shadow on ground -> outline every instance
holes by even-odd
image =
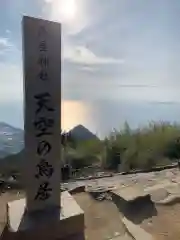
[[[87,239],[99,240],[110,239],[114,239],[121,240],[119,239],[128,240],[132,240],[133,238],[127,232],[127,230],[123,222],[115,204],[111,201],[104,200],[100,201],[96,199],[97,195],[95,198],[91,196],[91,194],[84,192],[86,193],[82,193],[74,194],[73,196],[85,214],[85,232]]]
[[[118,209],[127,219],[131,221],[135,224],[140,224],[144,221],[143,220],[151,218],[153,216],[157,216],[157,211],[155,205],[152,201],[150,195],[145,196],[136,198],[136,199],[129,201],[127,201],[120,197],[115,194],[112,194],[112,200]]]

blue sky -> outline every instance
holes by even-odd
[[[104,124],[103,129],[119,125],[118,121],[127,120],[135,125],[154,119],[177,121],[179,117],[178,113],[180,100],[180,69],[179,65],[180,59],[180,1],[176,0],[63,0],[5,0],[0,0],[0,71],[1,75],[0,90],[0,120],[6,121],[17,126],[22,126],[23,119],[22,112],[23,93],[22,88],[23,81],[21,55],[21,22],[23,14],[61,22],[62,26],[62,63],[63,69],[62,76],[63,116],[62,123],[65,128],[70,128],[79,123],[85,124],[96,131]]]

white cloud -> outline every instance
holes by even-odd
[[[8,29],[6,29],[6,34],[11,34],[11,31]]]
[[[64,52],[64,58],[72,62],[80,64],[88,65],[105,64],[120,64],[124,63],[124,60],[120,59],[116,59],[108,57],[101,57],[97,56],[91,51],[85,47],[83,46],[78,46],[74,48],[70,47],[65,47]]]
[[[11,64],[9,63],[0,63],[1,80],[0,95],[0,102],[9,102],[18,100],[22,100],[23,96],[23,91],[22,72],[20,66]]]
[[[0,37],[0,54],[1,54],[9,50],[13,47],[13,45],[8,38],[6,38]]]

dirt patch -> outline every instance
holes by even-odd
[[[121,220],[121,215],[118,211],[115,205],[110,201],[102,201],[100,202],[95,200],[87,193],[79,193],[74,195],[74,197],[79,205],[84,210],[85,214],[85,224],[86,228],[85,229],[86,239],[92,240],[100,240],[117,238],[121,236],[121,237],[126,236],[126,240],[132,240],[131,236],[127,236],[126,229],[122,221]]]
[[[152,219],[148,220],[145,220],[141,225],[144,229],[150,233],[158,240],[179,240],[180,238],[180,205],[178,204],[177,204],[173,206],[157,206],[156,208],[158,213],[157,216],[153,216]]]

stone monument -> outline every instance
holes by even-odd
[[[60,135],[61,97],[61,28],[59,23],[52,22],[25,16],[23,19],[23,51],[24,73],[24,113],[25,151],[22,171],[26,193],[26,199],[22,199],[10,202],[7,205],[8,222],[3,235],[3,239],[41,239],[45,240],[70,239],[84,239],[84,214],[71,195],[67,192],[62,192],[60,197],[60,163],[61,153],[60,149],[61,143]]]
[[[60,125],[61,87],[61,37],[60,24],[58,23],[25,17],[23,21],[23,32],[24,74],[24,101],[25,109],[24,107],[25,151],[25,160],[24,165],[26,176],[24,176],[27,192],[27,207],[28,211],[32,211],[36,210],[45,209],[49,206],[55,206],[59,207],[60,201],[60,131],[61,127]]]

